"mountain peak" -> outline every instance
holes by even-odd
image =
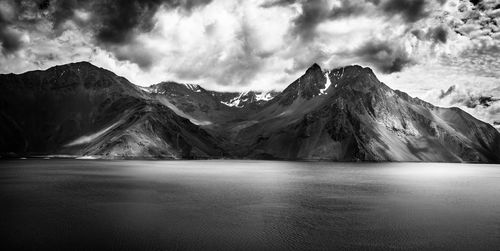
[[[368,87],[373,87],[381,85],[381,87],[386,86],[380,82],[373,71],[368,67],[363,67],[359,65],[350,65],[343,67],[335,68],[327,72],[329,79],[334,86],[340,88],[344,87],[348,87],[358,89],[364,89]]]
[[[285,89],[280,96],[279,103],[283,105],[288,105],[290,104],[299,97],[309,100],[316,96],[328,95],[338,91],[347,87],[350,89],[360,90],[368,88],[378,88],[379,85],[383,89],[385,85],[380,82],[370,68],[357,65],[351,65],[323,71],[318,64],[315,63],[309,67],[304,74]]]
[[[48,70],[55,69],[68,69],[66,68],[73,69],[75,68],[80,69],[100,69],[105,70],[102,68],[98,67],[87,61],[79,61],[81,62],[76,62],[65,64],[55,66],[48,69]]]
[[[87,61],[77,61],[79,62],[75,62],[67,64],[67,65],[80,66],[87,66],[98,67],[96,66],[91,63]]]
[[[359,65],[346,65],[348,66],[337,67],[339,68],[334,68],[328,71],[330,73],[340,72],[344,72],[345,77],[346,76],[354,76],[357,75],[361,73],[369,73],[374,74],[372,70],[368,67],[364,67]],[[345,74],[345,73],[349,73],[346,75]]]
[[[306,74],[314,72],[322,71],[322,68],[316,63],[312,64],[306,71]]]

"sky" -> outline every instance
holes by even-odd
[[[78,61],[88,61],[125,77],[135,84],[145,86],[165,81],[199,84],[206,88],[220,91],[281,90],[301,75],[315,62],[325,70],[355,64],[372,68],[380,80],[390,86],[440,106],[457,106],[500,129],[500,0],[254,0],[0,0],[0,73],[20,73]]]

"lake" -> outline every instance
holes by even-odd
[[[204,161],[112,161],[90,160],[28,160],[0,161],[0,218],[2,241],[0,245],[13,249],[43,249],[74,250],[103,249],[128,250],[222,250],[359,249],[382,250],[400,249],[423,250],[498,250],[500,246],[500,165],[421,163],[346,163],[214,160]]]

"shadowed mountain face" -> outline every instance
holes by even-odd
[[[110,72],[87,63],[77,63],[50,68],[46,71],[36,71],[18,75],[0,75],[0,152],[12,152],[25,155],[40,154],[56,154],[101,155],[107,158],[154,158],[158,157],[167,158],[213,157],[222,155],[223,151],[218,147],[215,139],[185,118],[177,115],[167,107],[155,101],[137,87],[126,80]]]
[[[231,157],[235,158],[308,159],[348,161],[447,161],[500,162],[500,133],[491,126],[474,118],[458,108],[440,108],[392,89],[379,81],[370,69],[357,66],[351,66],[325,71],[315,64],[281,93],[269,92],[222,93],[203,89],[199,86],[165,82],[146,88],[140,88],[106,70],[95,67],[87,63],[76,63],[18,75],[0,75],[0,152],[12,152],[20,154],[57,154],[96,155],[108,158],[208,158]]]

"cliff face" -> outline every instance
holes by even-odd
[[[440,108],[391,88],[380,82],[370,69],[352,65],[324,72],[317,64],[312,66],[281,93],[223,93],[206,90],[199,86],[167,82],[141,89],[113,73],[86,63],[76,63],[18,75],[0,75],[0,153],[14,152],[21,155],[52,154],[98,155],[107,158],[215,158],[226,157],[239,158],[310,159],[345,161],[443,161],[500,162],[500,133],[490,125],[476,119],[458,108]]]

